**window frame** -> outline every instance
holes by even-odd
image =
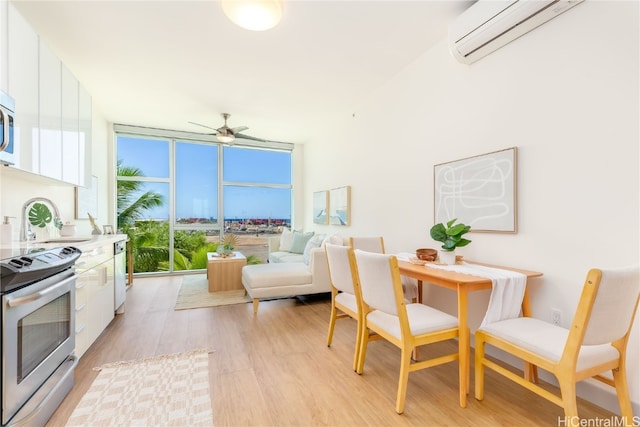
[[[169,142],[169,178],[147,177],[125,177],[115,176],[116,186],[118,180],[169,183],[169,189],[169,267],[169,272],[158,272],[136,273],[145,275],[162,274],[184,274],[183,270],[177,271],[173,270],[174,260],[174,230],[206,230],[217,227],[220,240],[224,238],[225,225],[224,210],[224,191],[226,186],[287,189],[291,191],[290,216],[293,220],[294,195],[294,179],[293,175],[294,163],[294,144],[275,141],[236,140],[233,146],[241,148],[250,148],[289,152],[291,156],[291,175],[290,184],[279,184],[252,182],[224,181],[224,150],[225,144],[220,143],[213,135],[119,124],[114,124],[114,154],[113,164],[114,168],[117,161],[117,145],[118,137],[127,137],[157,139]],[[217,148],[218,175],[217,192],[217,222],[208,224],[176,224],[176,217],[175,178],[176,180],[175,150],[177,142],[183,142],[205,144],[215,144]],[[117,202],[114,194],[114,206],[117,206]]]

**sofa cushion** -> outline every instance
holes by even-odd
[[[311,251],[314,248],[320,248],[325,238],[325,234],[317,234],[312,237],[307,243],[304,250],[303,255],[303,262],[308,265],[309,264]]]
[[[293,236],[293,241],[291,247],[288,252],[299,254],[303,254],[305,248],[307,243],[312,237],[314,234],[314,232],[300,232],[294,231]]]
[[[303,263],[303,255],[299,254],[295,254],[290,252],[277,251],[269,253],[269,263],[290,263],[294,262]]]
[[[344,240],[342,236],[335,234],[333,235],[329,235],[323,240],[322,245],[323,249],[327,243],[338,245],[344,245]]]
[[[289,252],[292,244],[293,242],[293,232],[287,228],[283,228],[280,238],[279,250],[285,252]]]
[[[261,264],[245,266],[242,271],[242,281],[245,286],[252,289],[301,285],[312,283],[312,275],[310,269],[303,263],[277,263],[273,264]]]

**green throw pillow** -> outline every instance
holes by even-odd
[[[294,231],[292,244],[289,252],[299,254],[303,254],[305,248],[307,243],[311,238],[314,234],[314,232],[308,232],[304,233],[300,232],[296,232]]]

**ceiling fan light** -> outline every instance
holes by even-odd
[[[225,143],[229,143],[233,142],[235,138],[234,135],[230,134],[222,134],[220,133],[216,135],[217,140],[220,142]]]
[[[222,7],[225,14],[229,19],[237,25],[248,30],[255,31],[262,31],[270,29],[276,26],[281,21],[283,7],[281,0],[222,0]]]

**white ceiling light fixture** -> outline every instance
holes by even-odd
[[[281,20],[283,8],[283,2],[280,0],[222,0],[222,7],[225,14],[233,23],[245,29],[253,31],[264,31],[275,27]]]
[[[217,140],[222,143],[231,143],[234,141],[235,137],[233,134],[229,133],[228,134],[218,133],[216,136]]]

